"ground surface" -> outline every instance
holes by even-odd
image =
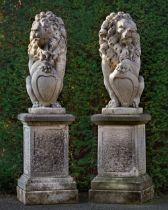
[[[127,210],[135,210],[133,209],[142,210],[168,210],[168,195],[160,197],[156,197],[153,201],[140,205],[129,205],[109,204],[98,204],[88,203],[88,201],[87,194],[83,193],[81,194],[80,195],[80,202],[77,204],[69,204],[49,205],[39,205],[29,206],[25,206],[16,199],[16,196],[6,195],[1,195],[0,198],[0,210],[79,210]]]

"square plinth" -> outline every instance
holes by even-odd
[[[146,114],[121,115],[103,114],[99,114],[97,115],[93,115],[91,119],[94,123],[98,125],[98,159],[97,163],[98,167],[98,175],[91,183],[91,190],[89,191],[89,195],[90,201],[94,202],[103,203],[140,203],[145,202],[153,198],[154,193],[153,186],[151,179],[146,173],[146,152],[145,129],[145,125],[150,119],[150,115]]]
[[[22,176],[18,179],[17,194],[18,199],[25,204],[46,204],[69,203],[76,203],[78,200],[78,191],[76,188],[76,183],[73,178],[69,176],[69,159],[68,155],[69,151],[69,126],[74,120],[74,116],[66,114],[20,114],[18,118],[22,121],[23,125],[24,142],[23,143],[24,165],[24,172]]]

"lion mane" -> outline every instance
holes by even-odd
[[[135,64],[136,68],[136,70],[135,75],[136,73],[137,77],[140,69],[140,56],[141,52],[140,45],[140,38],[138,33],[137,32],[136,24],[133,21],[130,15],[126,13],[122,12],[117,12],[119,13],[111,13],[108,17],[107,15],[106,19],[101,26],[101,28],[99,32],[99,41],[100,47],[99,51],[101,57],[106,59],[106,60],[110,66],[112,71],[115,69],[118,64],[122,62],[122,60],[127,59],[131,61]]]

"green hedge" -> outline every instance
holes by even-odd
[[[70,135],[70,166],[71,174],[76,178],[79,189],[86,190],[90,188],[90,180],[96,175],[97,129],[90,121],[90,115],[101,112],[101,108],[108,102],[109,97],[103,83],[103,78],[101,70],[101,61],[98,51],[98,32],[102,22],[109,13],[113,11],[124,11],[130,13],[137,25],[141,37],[142,59],[141,73],[145,79],[145,90],[142,97],[141,106],[152,115],[152,120],[147,126],[147,168],[148,172],[153,178],[157,192],[168,190],[168,92],[168,64],[166,60],[168,56],[167,42],[168,26],[167,28],[168,16],[168,0],[116,0],[112,1],[108,0],[18,0],[0,0],[0,7],[0,94],[0,192],[15,192],[16,181],[22,172],[22,125],[16,118],[18,113],[27,112],[27,108],[31,106],[25,87],[25,79],[28,74],[27,62],[28,64],[27,48],[29,41],[29,33],[34,16],[41,11],[52,10],[57,16],[61,16],[65,23],[68,36],[68,45],[67,64],[63,91],[59,99],[66,108],[68,112],[77,116],[76,122],[71,126]]]

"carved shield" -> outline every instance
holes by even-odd
[[[123,107],[128,107],[132,105],[133,103],[133,101],[136,96],[138,92],[139,86],[139,82],[137,77],[129,71],[124,73],[118,72],[120,71],[115,70],[112,74],[114,75],[110,76],[110,83],[114,92],[118,98],[120,102]]]
[[[60,80],[57,75],[52,72],[50,73],[46,73],[44,72],[40,69],[35,72],[32,77],[32,87],[35,95],[39,102],[40,103],[45,106],[47,106],[57,101],[58,95],[60,91]]]

